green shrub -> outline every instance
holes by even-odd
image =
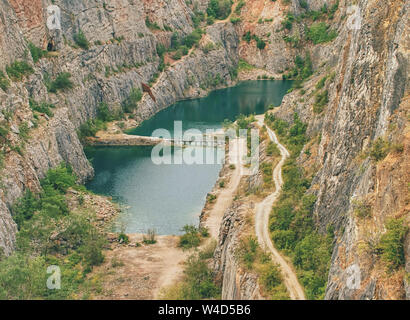
[[[329,101],[328,94],[328,90],[324,90],[324,91],[315,95],[315,102],[313,106],[313,112],[317,114],[319,114],[323,112],[324,108],[328,103]]]
[[[34,63],[36,63],[41,59],[44,57],[47,57],[48,53],[48,52],[37,47],[32,43],[30,42],[28,45],[31,55],[33,59]]]
[[[151,22],[148,16],[146,16],[145,23],[147,27],[148,28],[152,30],[161,30],[161,29],[157,23],[155,22]]]
[[[104,256],[102,250],[103,245],[104,241],[99,237],[97,235],[91,234],[92,236],[85,242],[81,248],[80,252],[82,253],[83,257],[83,259],[89,270],[91,266],[97,266],[101,265],[104,261]]]
[[[107,127],[106,123],[101,120],[97,119],[95,120],[89,120],[81,125],[78,131],[78,135],[80,139],[80,140],[84,140],[85,137],[95,137],[96,133],[101,130],[105,130],[108,128]]]
[[[119,234],[118,239],[119,243],[121,243],[128,244],[129,242],[129,238],[127,234],[126,236],[126,234],[122,232],[122,233]]]
[[[308,9],[308,4],[306,0],[299,0],[299,2],[300,6],[304,9]]]
[[[269,291],[274,288],[282,284],[282,278],[279,267],[278,266],[273,264],[274,263],[270,263],[265,266],[264,266],[263,270],[261,274],[260,280],[263,286]]]
[[[197,28],[190,34],[186,36],[183,40],[183,45],[184,45],[188,48],[192,48],[193,46],[198,44],[202,37],[202,30],[198,28]],[[189,52],[185,51],[184,51],[185,55]]]
[[[246,267],[249,270],[253,268],[253,265],[257,258],[259,251],[258,252],[259,247],[258,242],[256,238],[250,236],[250,237],[247,238],[242,240],[241,241],[239,248],[239,256],[242,262]]]
[[[247,31],[242,38],[242,39],[248,43],[250,43],[250,42],[252,38],[251,32],[249,31]]]
[[[88,50],[90,46],[89,42],[84,34],[82,30],[79,30],[79,32],[73,35],[74,42],[81,48],[85,50]]]
[[[295,59],[295,66],[289,73],[285,74],[283,74],[283,80],[292,79],[300,80],[304,80],[311,76],[313,73],[313,67],[310,55],[307,52],[304,59],[298,55]]]
[[[9,88],[10,84],[9,80],[7,79],[3,71],[0,71],[0,87],[3,91],[7,92],[8,88]]]
[[[215,49],[215,45],[211,42],[207,43],[204,47],[203,45],[202,50],[204,53],[209,53],[211,51]]]
[[[241,22],[241,18],[239,17],[231,17],[230,20],[231,23],[235,25]]]
[[[34,195],[30,190],[26,190],[23,197],[18,200],[12,208],[13,218],[19,228],[20,228],[25,220],[31,219],[35,211],[37,211],[40,207],[40,201]]]
[[[97,119],[102,121],[104,122],[108,122],[121,119],[122,117],[122,110],[111,110],[108,105],[107,103],[103,102],[97,107]]]
[[[404,217],[403,219],[391,219],[387,221],[386,226],[387,231],[382,236],[380,240],[379,248],[382,254],[382,259],[387,265],[390,270],[395,270],[402,266],[405,264],[404,243],[405,237],[408,231],[408,227],[405,223]]]
[[[59,90],[65,91],[66,90],[71,89],[75,86],[74,85],[70,78],[71,78],[71,74],[68,72],[63,72],[59,74],[58,75],[54,81],[46,81],[46,85],[49,92],[55,93]]]
[[[270,141],[266,150],[266,152],[268,156],[276,156],[274,157],[280,156],[280,151],[277,146],[276,144],[271,141]]]
[[[147,236],[144,236],[143,239],[143,243],[147,245],[151,245],[157,243],[156,236],[156,231],[153,229],[148,229]]]
[[[327,76],[323,77],[321,80],[320,79],[316,85],[316,89],[318,89],[318,90],[323,88],[326,82],[327,78]]]
[[[230,15],[233,2],[232,0],[210,0],[209,5],[207,9],[207,14],[212,17],[216,19],[222,20],[227,18]]]
[[[205,21],[205,15],[204,13],[199,11],[195,11],[194,14],[194,16],[192,18],[194,26],[194,28],[198,28],[199,27],[201,22]]]
[[[315,45],[316,44],[324,43],[332,41],[337,37],[337,32],[334,30],[328,31],[329,27],[326,23],[322,22],[318,22],[320,23],[315,23],[310,26],[307,31],[307,39],[312,41]]]
[[[24,61],[16,61],[6,67],[6,71],[9,77],[14,81],[22,81],[24,77],[34,73],[34,69],[30,66],[28,62]]]
[[[37,257],[31,258],[20,253],[16,253],[0,262],[0,300],[7,300],[39,299],[47,295],[47,291],[46,282],[49,275],[45,272],[47,268],[44,257]]]
[[[188,260],[185,267],[184,274],[181,285],[179,286],[177,295],[178,296],[174,298],[185,300],[196,300],[218,298],[221,293],[221,288],[215,284],[213,277],[213,273],[208,266],[206,261],[199,253],[188,258]]]
[[[291,30],[293,26],[293,22],[295,21],[295,17],[293,13],[289,12],[288,11],[285,18],[283,22],[282,20],[282,25],[284,29]]]
[[[50,186],[57,191],[61,193],[67,192],[68,188],[76,186],[76,178],[71,168],[71,167],[62,164],[54,168],[49,170],[45,178],[41,180],[41,184],[43,188],[47,186]]]
[[[386,157],[390,150],[390,144],[382,138],[380,136],[372,145],[369,154],[372,160],[377,162],[382,160]]]
[[[246,4],[245,0],[240,0],[237,5],[235,9],[235,13],[238,15],[240,15],[242,9]]]
[[[199,231],[195,226],[191,225],[185,225],[181,231],[186,232],[180,238],[179,243],[179,247],[186,249],[194,248],[199,246],[201,242],[201,235]]]
[[[261,50],[263,50],[266,46],[266,45],[265,41],[259,38],[256,39],[257,48]]]
[[[55,108],[55,106],[46,102],[37,103],[35,100],[30,98],[29,101],[29,105],[32,110],[36,112],[43,113],[50,117],[54,116],[53,115],[53,112],[50,110]]]
[[[207,200],[209,203],[213,203],[217,198],[217,196],[213,194],[208,194],[207,196]]]
[[[354,201],[353,204],[353,210],[355,215],[360,218],[366,218],[371,216],[371,208],[370,204],[365,201]]]

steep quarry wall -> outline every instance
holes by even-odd
[[[295,110],[309,126],[309,135],[320,137],[316,162],[319,170],[314,179],[311,190],[318,198],[315,209],[316,220],[323,233],[330,224],[338,230],[330,268],[326,299],[404,299],[406,283],[402,274],[387,275],[385,268],[379,265],[377,256],[363,248],[378,240],[385,229],[385,223],[389,217],[405,217],[409,225],[408,192],[405,187],[409,180],[408,135],[407,118],[410,105],[408,100],[409,88],[409,11],[410,5],[408,1],[391,1],[383,2],[370,0],[356,2],[360,12],[361,26],[356,29],[349,27],[349,1],[340,1],[339,8],[332,26],[338,30],[338,37],[331,43],[316,46],[310,50],[314,66],[319,72],[304,85],[305,95],[298,90],[286,96],[277,115],[291,122]],[[381,164],[363,156],[379,137],[403,147],[402,152],[390,154]],[[316,85],[320,79],[334,72],[334,81],[325,86],[329,93],[329,103],[322,114],[314,114]],[[362,222],[354,213],[354,203],[365,199],[372,206],[372,218]],[[361,280],[359,288],[348,287],[348,280],[352,275],[350,271],[354,265]],[[407,273],[409,257],[407,252]],[[301,155],[302,166],[304,161]]]

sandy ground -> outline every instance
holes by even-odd
[[[270,139],[277,144],[282,156],[281,160],[274,170],[273,175],[275,186],[275,192],[268,196],[261,202],[256,205],[255,226],[257,238],[262,248],[269,250],[272,255],[272,260],[280,266],[284,281],[292,300],[306,300],[304,291],[297,278],[296,274],[293,269],[291,264],[287,262],[285,258],[280,253],[273,245],[269,233],[269,218],[272,207],[275,202],[279,197],[283,183],[282,176],[282,167],[285,161],[290,155],[286,148],[280,144],[274,132],[268,128],[267,128]],[[257,116],[258,122],[260,126],[263,126],[264,121],[262,116]]]
[[[100,296],[95,297],[95,299],[112,299],[119,300],[123,299],[138,300],[143,300],[158,299],[161,288],[168,286],[182,277],[183,271],[183,264],[189,255],[190,251],[183,251],[177,247],[179,238],[175,236],[157,236],[158,243],[151,245],[143,245],[139,247],[135,246],[136,243],[142,241],[142,235],[129,235],[130,239],[130,245],[121,245],[117,244],[113,245],[113,249],[105,252],[105,263],[101,266],[94,269],[93,275],[103,279],[102,287],[103,291]]]

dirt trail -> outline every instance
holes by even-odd
[[[298,280],[296,275],[292,267],[273,245],[269,232],[269,217],[273,205],[278,198],[280,194],[283,183],[282,176],[282,167],[285,161],[290,155],[287,149],[281,144],[279,142],[274,132],[267,127],[269,137],[278,147],[282,156],[281,160],[274,170],[273,175],[275,186],[275,192],[268,196],[261,202],[256,205],[255,227],[258,240],[262,248],[271,252],[272,256],[272,260],[280,266],[284,281],[292,300],[306,300],[304,291]],[[263,115],[256,117],[260,126],[264,125]]]
[[[143,239],[143,235],[137,234],[129,234],[130,245],[115,245],[112,249],[105,252],[105,260],[104,264],[94,269],[93,274],[98,279],[104,279],[102,285],[103,290],[101,295],[94,297],[98,300],[105,299],[123,300],[121,299],[140,300],[160,299],[159,295],[162,288],[166,287],[178,281],[183,275],[183,264],[191,252],[181,250],[178,246],[179,237],[175,236],[157,236],[157,243],[153,245],[143,245],[137,248],[134,244],[137,242],[141,243]]]
[[[239,144],[236,140],[231,143],[230,148],[231,156],[231,160],[236,159],[237,164],[236,164],[231,176],[229,183],[220,193],[217,198],[215,204],[209,212],[208,217],[205,222],[205,225],[209,230],[211,238],[218,240],[219,238],[219,232],[224,214],[228,208],[229,208],[233,201],[236,191],[238,188],[241,178],[241,170],[243,169],[240,164],[241,153]]]

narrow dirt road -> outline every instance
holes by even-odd
[[[269,137],[278,147],[282,156],[281,160],[275,168],[273,173],[273,177],[275,185],[275,192],[268,196],[261,202],[256,205],[255,227],[257,236],[260,246],[264,249],[269,251],[272,255],[272,260],[279,265],[283,276],[284,282],[288,290],[292,300],[306,300],[304,291],[298,280],[296,275],[292,267],[282,256],[273,244],[269,234],[269,218],[273,205],[280,195],[283,183],[282,176],[282,168],[286,160],[290,155],[287,149],[281,144],[279,142],[274,132],[267,127]],[[264,124],[264,120],[263,115],[256,117],[261,128]]]
[[[239,143],[235,139],[230,145],[231,155],[231,161],[234,161],[236,163],[235,168],[232,173],[231,178],[228,184],[221,192],[218,196],[215,204],[209,213],[205,225],[209,230],[211,238],[218,240],[219,238],[219,232],[224,214],[229,207],[232,203],[236,192],[238,188],[241,178],[241,170],[242,168],[240,162],[241,157],[243,156],[241,152]]]

